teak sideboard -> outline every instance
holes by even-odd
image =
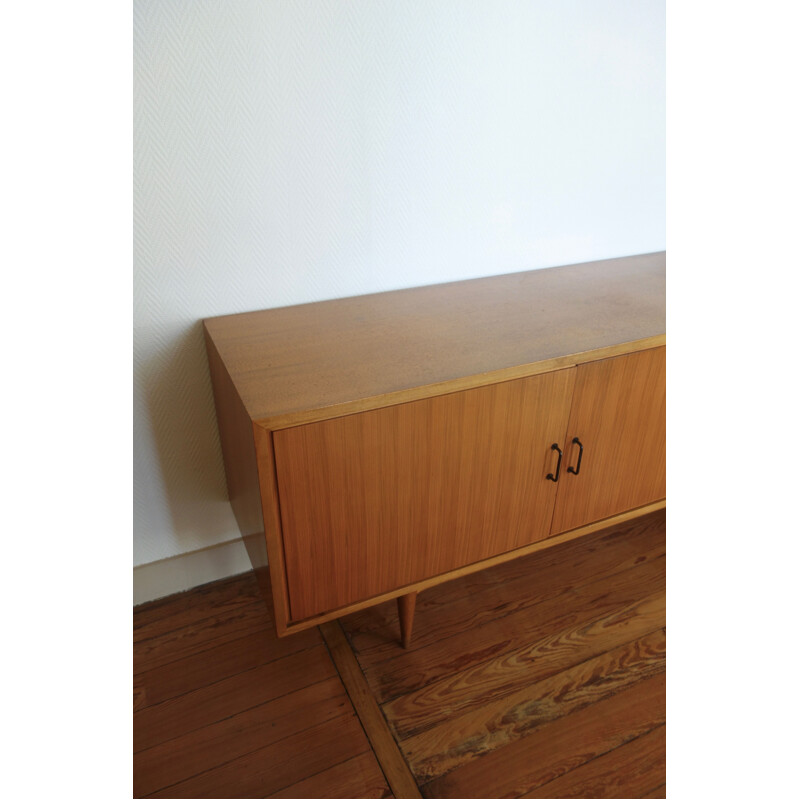
[[[268,564],[277,633],[283,636],[389,599],[397,598],[404,644],[410,639],[416,593],[427,587],[665,506],[665,253],[656,253],[206,319],[204,328],[230,500],[257,574]]]

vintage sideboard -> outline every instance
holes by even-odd
[[[417,591],[665,506],[665,253],[655,253],[206,319],[204,328],[230,500],[257,574],[268,564],[276,629],[282,636],[397,597],[404,642],[410,639]]]

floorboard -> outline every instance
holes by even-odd
[[[370,753],[365,753],[327,769],[271,795],[272,798],[383,798],[394,797],[388,791],[384,777]]]
[[[137,780],[134,785],[136,794],[142,796],[177,783],[198,771],[198,764],[207,770],[274,743],[276,739],[285,738],[327,720],[339,717],[351,711],[347,696],[337,678],[333,677],[328,679],[196,729],[137,753]]]
[[[382,770],[395,796],[407,798],[421,798],[418,787],[410,770],[375,699],[371,693],[356,659],[337,620],[319,626],[346,689],[369,739]]]
[[[490,660],[508,656],[522,647],[531,647],[563,634],[574,628],[617,615],[649,595],[653,587],[663,583],[664,558],[637,569],[599,578],[582,589],[523,610],[477,628],[472,628],[435,641],[426,647],[407,651],[371,667],[364,667],[367,679],[372,689],[382,702],[387,702],[399,695],[407,694],[448,676],[457,675]]]
[[[397,734],[404,738],[490,703],[499,701],[518,692],[531,692],[533,683],[558,675],[566,676],[569,669],[582,661],[592,664],[611,648],[625,645],[640,637],[660,629],[663,619],[665,602],[663,592],[622,607],[619,611],[607,616],[579,622],[531,644],[437,680],[384,704],[383,709],[388,719],[394,721]]]
[[[664,510],[419,594],[412,646],[407,651],[397,647],[397,623],[391,603],[346,617],[342,623],[366,678],[419,785],[427,797],[518,797],[664,724],[663,705],[665,658],[665,514]],[[643,793],[664,783],[663,760],[651,760],[647,784],[620,788],[608,780],[608,791]],[[602,781],[587,765],[574,778],[576,788],[592,782],[594,792]],[[538,748],[545,736],[549,747],[536,751],[536,771],[531,772],[532,742]],[[637,747],[657,740],[651,737],[614,758],[636,757]],[[620,730],[609,729],[609,713],[617,713]],[[594,765],[598,771],[612,761],[610,756]]]
[[[564,775],[522,796],[526,798],[627,798],[647,796],[654,784],[663,779],[665,768],[665,725],[659,727],[572,770]]]
[[[245,575],[137,608],[134,613],[134,797],[263,797],[298,787],[312,796],[385,797],[391,792],[318,629],[279,639],[275,635],[267,606],[258,595],[254,576]],[[237,600],[237,586],[243,597]]]
[[[530,734],[446,774],[422,787],[423,795],[432,798],[476,798],[519,797],[665,723],[664,675],[661,674],[574,713],[532,730]]]
[[[265,628],[185,658],[180,658],[156,668],[139,673],[134,676],[134,689],[137,697],[135,708],[139,710],[204,687],[225,679],[321,644],[321,640],[316,629],[309,630],[291,637],[276,640],[273,631]]]
[[[665,797],[665,511],[661,511],[419,593],[411,648],[400,648],[395,602],[367,609],[328,625],[325,638],[314,628],[279,640],[253,575],[238,576],[136,608],[134,614],[134,797]]]
[[[269,745],[197,774],[190,778],[148,795],[152,797],[183,798],[260,798],[279,791],[297,781],[298,776],[311,776],[371,749],[357,717],[351,709],[346,714],[287,736]]]
[[[196,729],[291,693],[310,685],[338,675],[323,644],[313,648],[269,663],[250,671],[244,672],[202,688],[136,712],[134,735],[134,753]]]
[[[419,734],[399,741],[417,780],[426,782],[525,736],[538,727],[605,699],[638,682],[663,670],[663,654],[664,634],[659,631],[596,657],[498,700],[488,700],[465,715],[451,716]]]
[[[135,608],[133,618],[134,642],[151,638],[216,617],[221,613],[242,607],[261,600],[257,583],[254,576],[250,573],[224,579],[172,596],[144,604]]]

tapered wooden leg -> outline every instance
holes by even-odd
[[[417,594],[417,592],[413,592],[397,598],[398,612],[400,622],[401,636],[403,647],[408,649],[411,639]]]

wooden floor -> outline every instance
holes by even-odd
[[[665,525],[663,511],[420,593],[411,648],[402,650],[394,602],[380,605],[330,624],[324,641],[317,628],[278,640],[252,575],[240,576],[137,608],[134,613],[134,796],[139,797],[391,797],[400,770],[408,775],[410,788],[395,795],[435,797],[665,797]],[[381,736],[376,724],[392,733]]]

